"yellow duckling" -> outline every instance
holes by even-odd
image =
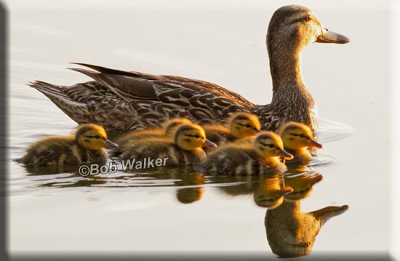
[[[137,142],[145,138],[157,138],[172,137],[177,126],[181,124],[192,124],[192,121],[186,118],[172,118],[164,121],[162,128],[154,128],[135,131],[130,132],[120,137],[116,141],[118,147],[112,151],[112,156],[119,156],[122,152],[126,150]]]
[[[162,166],[170,166],[189,165],[202,162],[207,157],[202,147],[206,141],[206,136],[202,127],[195,124],[180,124],[174,132],[173,139],[167,137],[161,138],[151,138],[143,139],[135,143],[135,145],[125,150],[120,157],[121,160],[129,160],[142,161],[147,158],[154,159],[162,159]]]
[[[245,175],[260,174],[272,172],[283,172],[286,170],[286,166],[280,161],[280,157],[283,157],[287,159],[293,159],[292,155],[284,150],[283,143],[280,137],[272,132],[266,131],[257,135],[252,143],[230,143],[220,147],[210,153],[206,161],[202,164],[205,171],[217,172],[218,174],[237,175]]]
[[[261,125],[259,119],[256,115],[244,112],[238,112],[231,114],[227,121],[227,126],[220,124],[212,124],[204,125],[203,127],[206,133],[207,138],[212,142],[218,144],[216,145],[221,145],[227,142],[232,142],[241,139],[245,139],[256,135],[261,129]]]
[[[26,150],[26,154],[17,161],[29,166],[39,167],[52,166],[75,166],[84,163],[103,163],[107,160],[108,156],[103,147],[113,147],[117,145],[107,139],[107,134],[103,127],[95,124],[85,124],[79,126],[75,134],[76,135],[46,137],[34,143]]]
[[[286,163],[303,163],[301,164],[308,163],[312,158],[309,148],[314,148],[318,149],[322,148],[322,145],[315,141],[313,133],[309,127],[301,123],[293,122],[288,122],[280,129],[279,134],[283,141],[285,149],[289,152],[294,156],[293,160]]]

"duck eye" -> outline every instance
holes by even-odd
[[[305,19],[307,22],[312,20],[312,16],[311,15],[307,15]]]

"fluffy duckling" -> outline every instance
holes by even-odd
[[[227,126],[220,124],[212,124],[204,125],[203,127],[206,133],[207,138],[212,142],[218,144],[216,145],[221,145],[227,142],[232,142],[241,139],[243,139],[255,136],[260,130],[261,126],[259,119],[256,115],[244,112],[238,112],[231,114],[227,121]]]
[[[119,156],[122,152],[126,150],[142,139],[147,138],[157,138],[172,137],[177,126],[181,124],[192,124],[192,121],[186,118],[173,118],[167,120],[163,122],[162,128],[154,128],[135,131],[130,132],[120,137],[116,141],[118,147],[112,151],[112,156]]]
[[[280,137],[272,132],[266,131],[257,135],[252,143],[229,143],[216,149],[216,150],[210,153],[207,159],[203,164],[203,167],[205,171],[217,172],[218,174],[237,175],[245,175],[260,174],[274,172],[283,172],[286,170],[286,166],[280,161],[280,157],[283,157],[287,159],[293,159],[292,155],[284,150],[283,143]]]
[[[202,147],[206,141],[206,136],[202,127],[195,124],[180,124],[173,133],[173,139],[167,137],[161,138],[151,138],[143,139],[135,143],[135,145],[127,149],[121,154],[120,159],[125,160],[135,159],[135,161],[141,161],[147,158],[158,159],[163,159],[163,166],[172,166],[189,165],[202,162],[207,157]]]
[[[295,157],[290,161],[286,163],[291,164],[299,163],[304,164],[309,162],[312,158],[312,156],[309,149],[313,148],[318,149],[322,148],[322,145],[315,141],[313,133],[309,127],[301,123],[295,122],[288,122],[280,129],[279,134],[283,141],[285,149]]]
[[[39,167],[54,166],[75,166],[84,163],[103,163],[107,160],[108,156],[103,147],[115,147],[116,145],[107,139],[107,134],[103,127],[95,124],[85,124],[79,126],[75,134],[76,135],[46,137],[32,144],[26,151],[25,155],[17,161],[29,166]]]

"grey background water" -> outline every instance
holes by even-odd
[[[180,75],[214,82],[239,93],[255,103],[269,103],[271,96],[271,83],[265,45],[266,28],[273,11],[282,5],[295,3],[309,6],[328,29],[348,35],[353,42],[347,45],[314,44],[306,48],[303,54],[303,72],[305,81],[318,104],[320,117],[329,120],[325,132],[337,122],[354,128],[355,133],[347,138],[326,143],[322,153],[336,158],[332,164],[314,168],[324,175],[324,180],[315,186],[312,196],[303,202],[303,210],[310,211],[330,205],[348,204],[351,210],[329,222],[319,235],[313,253],[347,251],[387,251],[389,247],[389,63],[389,3],[385,1],[325,1],[321,3],[306,1],[253,2],[237,1],[88,1],[14,1],[6,1],[10,15],[10,97],[9,154],[11,158],[19,157],[28,144],[44,135],[70,133],[76,125],[44,96],[26,85],[30,81],[37,79],[66,85],[88,80],[85,76],[65,69],[69,62],[86,62],[105,66],[151,73]],[[255,206],[251,195],[232,197],[222,192],[216,184],[205,184],[202,199],[192,204],[181,204],[176,199],[176,186],[160,186],[164,182],[173,185],[173,180],[148,182],[152,186],[138,187],[138,183],[118,183],[118,187],[105,184],[64,188],[39,186],[53,181],[69,183],[80,179],[65,173],[47,176],[31,176],[24,168],[9,160],[9,216],[8,247],[12,254],[35,252],[57,253],[64,252],[113,252],[126,253],[140,251],[260,252],[271,255],[266,239],[264,224],[265,209]]]

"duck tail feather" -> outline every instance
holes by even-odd
[[[32,81],[34,82],[29,82],[28,85],[29,86],[36,89],[44,94],[54,95],[59,96],[65,96],[61,90],[62,90],[62,86],[55,85],[42,81]]]

